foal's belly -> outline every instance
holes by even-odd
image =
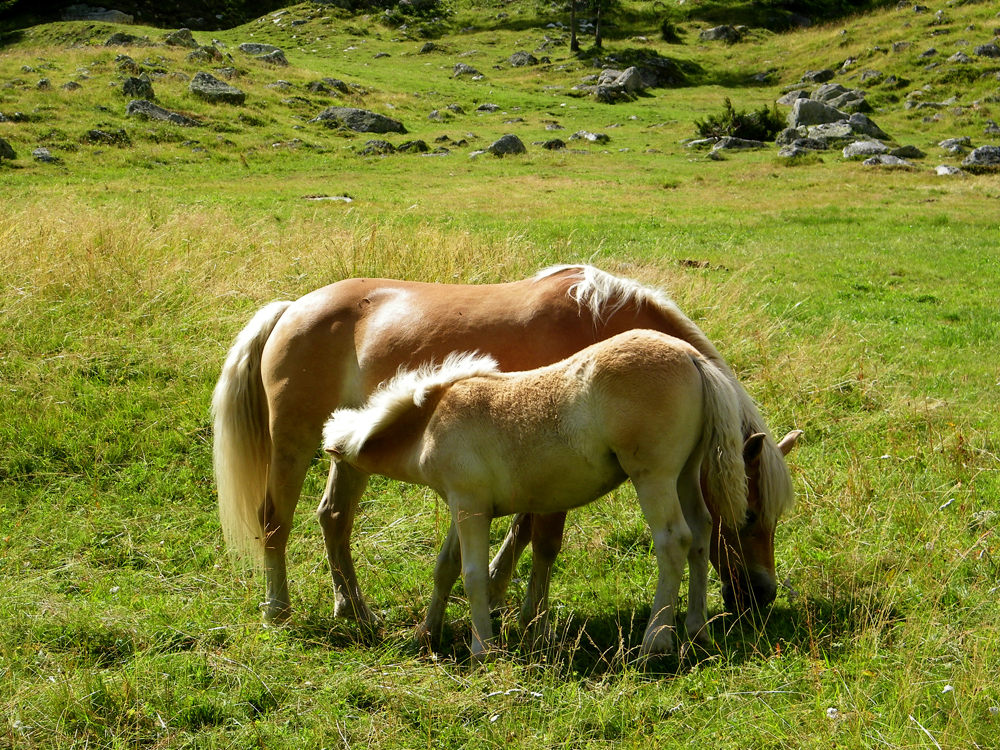
[[[494,516],[522,513],[545,513],[564,512],[591,503],[617,487],[628,478],[611,454],[597,462],[580,460],[562,461],[550,458],[545,464],[542,471],[523,476],[513,484],[511,491],[496,495],[494,502]]]

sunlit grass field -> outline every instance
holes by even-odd
[[[523,14],[497,24],[496,9],[459,8],[439,57],[417,55],[421,43],[369,19],[298,5],[318,18],[294,29],[268,22],[211,34],[231,47],[250,38],[286,45],[292,66],[279,72],[241,61],[249,104],[225,109],[190,98],[181,79],[153,81],[162,104],[205,119],[206,127],[185,132],[125,119],[112,50],[99,45],[107,35],[69,23],[38,27],[0,50],[0,82],[25,81],[0,91],[0,112],[30,116],[0,127],[19,155],[0,170],[0,748],[442,747],[991,748],[1000,729],[1000,462],[998,456],[1000,177],[937,178],[935,142],[967,133],[979,144],[990,104],[928,124],[888,100],[870,116],[898,138],[930,153],[917,170],[871,170],[832,154],[791,167],[766,150],[711,163],[679,143],[727,95],[743,109],[771,102],[801,74],[909,33],[895,10],[721,48],[697,43],[698,20],[682,20],[683,45],[658,42],[656,24],[607,38],[608,55],[641,44],[700,66],[691,84],[610,108],[566,93],[591,68],[556,46],[551,70],[492,69],[542,36],[531,24],[549,12],[514,3]],[[484,668],[468,664],[468,613],[458,586],[440,654],[421,653],[411,638],[430,594],[432,564],[447,527],[447,510],[429,491],[374,479],[355,525],[354,552],[363,588],[384,624],[373,632],[336,619],[316,508],[328,466],[319,455],[306,483],[289,552],[294,616],[284,628],[261,623],[262,576],[233,562],[222,548],[211,469],[210,394],[231,340],[259,307],[350,276],[383,276],[443,282],[488,283],[522,278],[551,263],[587,262],[664,289],[708,333],[756,400],[776,435],[802,428],[806,436],[789,458],[798,504],[777,530],[779,598],[757,623],[726,616],[714,573],[708,602],[717,648],[687,661],[636,662],[656,575],[650,538],[629,486],[571,515],[552,587],[555,639],[538,651],[521,645],[515,614],[530,560],[523,559],[496,625],[506,652]],[[298,88],[327,75],[371,88],[355,103],[402,118],[413,138],[475,138],[448,157],[359,157],[366,136],[345,136],[308,124],[267,85],[280,76]],[[567,129],[610,133],[611,144],[551,153],[530,146],[553,118]],[[997,3],[955,7],[941,49],[971,24],[991,34]],[[519,159],[467,158],[505,132],[518,132],[530,152]],[[448,79],[454,53],[480,48],[485,84]],[[767,87],[722,86],[740,71],[755,71],[778,58],[781,80]],[[132,147],[94,147],[80,137],[92,127],[126,128]],[[184,52],[157,47],[129,53],[193,75]],[[953,94],[929,72],[886,54],[938,100]],[[426,115],[455,101],[469,113],[438,124]],[[92,70],[79,92],[58,88],[81,66]],[[984,99],[998,84],[977,77],[967,88]],[[41,144],[62,160],[53,166],[30,159]],[[306,94],[302,118],[328,104]],[[481,101],[496,101],[501,113],[473,114]],[[49,95],[33,88],[42,73],[53,78]],[[291,35],[321,37],[322,44],[292,45]],[[928,19],[906,17],[917,34]]]

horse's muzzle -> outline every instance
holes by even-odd
[[[776,597],[777,586],[773,578],[766,573],[755,571],[740,573],[733,583],[724,584],[722,591],[724,602],[729,611],[740,613],[750,608],[762,609],[772,603]]]

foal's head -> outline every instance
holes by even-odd
[[[774,551],[775,529],[778,519],[776,514],[767,512],[762,495],[762,457],[766,447],[766,438],[763,433],[758,433],[745,440],[744,457],[748,486],[748,511],[744,524],[737,530],[722,524],[713,512],[714,525],[711,544],[711,560],[723,581],[723,600],[730,611],[741,612],[751,607],[763,608],[773,602],[777,592]],[[802,433],[793,430],[776,445],[782,457],[788,454]]]

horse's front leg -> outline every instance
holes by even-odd
[[[651,618],[644,635],[640,653],[642,657],[654,654],[668,654],[674,651],[673,633],[678,591],[683,574],[685,561],[692,541],[690,530],[685,520],[677,495],[676,476],[657,479],[646,476],[639,481],[633,480],[644,516],[651,530],[658,567],[658,580],[652,608]]]
[[[531,630],[531,639],[536,642],[548,636],[549,618],[549,592],[552,570],[555,561],[561,549],[566,513],[535,515],[531,536],[533,555],[531,576],[522,607],[520,617],[522,627]]]
[[[712,640],[707,623],[707,595],[709,558],[712,528],[712,518],[705,503],[700,484],[700,465],[691,467],[686,467],[678,482],[678,493],[684,517],[691,532],[692,540],[688,555],[689,584],[688,609],[685,622],[688,638],[704,646],[711,646]]]
[[[455,582],[460,574],[462,556],[458,530],[453,520],[439,553],[434,571],[434,589],[424,622],[417,629],[417,639],[433,649],[440,643],[448,601]]]
[[[489,588],[489,535],[491,515],[483,510],[485,503],[464,503],[454,500],[451,504],[453,523],[457,524],[461,548],[463,582],[469,603],[472,628],[472,638],[471,651],[473,659],[481,662],[487,659],[492,645],[492,629],[490,615]]]
[[[350,547],[350,538],[357,508],[368,481],[367,475],[342,462],[332,461],[328,481],[317,511],[317,516],[323,532],[334,587],[335,603],[335,616],[349,618],[365,623],[376,623],[378,619],[367,605],[359,587]]]

